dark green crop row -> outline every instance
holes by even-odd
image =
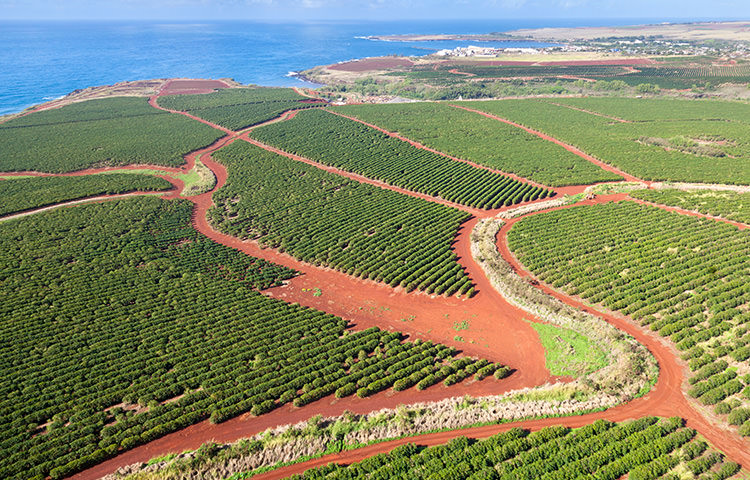
[[[154,176],[123,173],[114,174],[64,177],[9,178],[0,182],[0,216],[42,207],[68,201],[103,195],[108,195],[139,191],[154,191],[169,190],[172,186],[168,181]]]
[[[366,105],[336,107],[337,111],[401,134],[442,152],[489,167],[520,176],[545,185],[558,186],[584,184],[620,180],[620,176],[606,171],[553,143],[542,139],[519,128],[441,103],[421,103]]]
[[[687,191],[675,189],[653,190],[645,189],[629,193],[631,197],[636,198],[663,205],[673,206],[735,221],[750,224],[750,193],[744,193],[729,191],[713,191],[709,190],[695,191]]]
[[[0,171],[35,171],[59,173],[95,167],[146,164],[176,167],[184,164],[183,155],[210,144],[223,135],[215,129],[180,115],[163,112],[151,107],[144,98],[125,97],[94,100],[73,104],[57,109],[39,112],[0,124]]]
[[[614,480],[626,475],[633,480],[653,480],[668,472],[683,461],[680,452],[697,450],[692,446],[702,443],[694,440],[695,431],[684,427],[680,418],[662,419],[647,417],[619,424],[602,420],[575,430],[565,427],[548,427],[532,433],[518,428],[478,441],[460,437],[444,445],[426,448],[410,444],[403,445],[386,454],[381,454],[347,466],[332,464],[291,477],[296,480],[327,479],[379,479],[474,480],[513,480],[524,479],[563,480],[583,478]],[[718,463],[712,479],[723,480],[736,474],[741,469],[738,464],[724,461],[718,452],[710,452],[685,463],[685,467],[699,475]],[[704,449],[694,453],[694,457],[702,453]]]
[[[544,100],[533,99],[472,102],[464,105],[502,117],[541,131],[567,143],[571,144],[601,160],[644,180],[676,181],[708,183],[750,184],[750,138],[746,121],[750,112],[750,105],[729,102],[634,99],[584,99]],[[564,104],[626,119],[649,118],[653,120],[625,123],[555,104]],[[715,121],[731,117],[731,121]],[[726,114],[719,113],[726,107]]]
[[[298,114],[294,119],[262,127],[252,132],[254,138],[288,152],[303,156],[315,161],[420,193],[438,197],[461,204],[484,209],[497,208],[548,196],[553,192],[514,180],[509,177],[453,160],[415,147],[362,124],[321,110],[313,110]]]
[[[261,244],[276,248],[304,261],[331,267],[352,275],[403,287],[409,291],[417,289],[440,294],[473,294],[472,284],[450,248],[460,224],[469,218],[468,214],[452,208],[350,180],[243,142],[237,142],[216,152],[214,158],[226,165],[229,173],[227,184],[214,194],[215,207],[209,212],[210,219],[222,231],[237,237],[257,239]]]
[[[346,331],[347,323],[336,316],[262,296],[256,289],[276,285],[295,272],[220,246],[194,231],[190,225],[191,203],[141,197],[48,212],[0,225],[0,319],[0,370],[4,373],[0,379],[0,477],[10,479],[64,477],[123,451],[208,418],[216,423],[245,412],[259,415],[289,402],[299,406],[334,393],[367,395],[392,387],[400,391],[438,371],[464,378],[492,365],[475,359],[454,359],[455,350],[428,342],[403,342],[401,334],[373,329],[357,332]]]
[[[515,224],[508,235],[509,246],[523,263],[541,279],[552,286],[632,317],[673,341],[685,354],[695,372],[690,393],[704,404],[713,405],[742,391],[746,384],[727,366],[747,365],[750,358],[748,327],[750,323],[750,237],[747,232],[720,222],[667,212],[658,208],[626,202],[570,208],[529,217]]]
[[[267,88],[247,88],[227,89],[208,94],[194,95],[176,95],[159,97],[158,102],[160,106],[173,110],[185,111],[201,118],[233,130],[239,130],[278,117],[281,113],[290,110],[314,107],[319,105],[288,88]]]

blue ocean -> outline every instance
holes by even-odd
[[[386,42],[362,38],[371,35],[449,33],[484,33],[545,26],[578,26],[614,23],[610,21],[595,22],[580,20],[510,20],[506,21],[416,21],[356,23],[352,22],[309,23],[195,22],[0,22],[0,114],[17,112],[29,106],[59,97],[76,89],[131,80],[172,77],[211,78],[230,77],[242,83],[275,86],[301,85],[301,81],[287,75],[310,67],[364,57],[395,54],[406,55],[425,55],[440,49],[467,46],[470,42],[448,41],[426,42]],[[504,46],[539,46],[532,42],[502,42]],[[617,20],[616,24],[641,23],[635,20]]]

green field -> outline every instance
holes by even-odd
[[[748,224],[750,224],[750,193],[742,193],[731,191],[694,190],[690,191],[675,189],[667,189],[651,190],[645,189],[629,193],[631,197],[651,202],[658,204],[677,207]]]
[[[694,384],[689,393],[705,405],[715,405],[721,402],[733,408],[750,405],[750,376],[741,374],[750,366],[750,273],[746,267],[750,252],[750,236],[736,227],[711,220],[682,215],[626,201],[565,209],[537,215],[524,219],[513,226],[508,235],[509,246],[522,262],[543,281],[570,294],[630,316],[675,343],[694,372],[690,382]],[[750,436],[750,420],[741,431]]]
[[[746,120],[750,106],[735,102],[635,99],[596,99],[542,99],[489,101],[464,103],[469,107],[491,113],[541,131],[578,148],[641,179],[648,180],[738,184],[750,184],[750,141]],[[625,123],[556,105],[551,102],[574,106],[637,121]]]
[[[532,323],[532,327],[537,331],[545,351],[546,365],[552,375],[563,376],[568,376],[576,378],[600,369],[608,365],[607,355],[599,346],[589,343],[590,339],[571,330],[550,324]]]
[[[218,229],[236,237],[257,239],[261,245],[277,248],[299,259],[319,265],[328,266],[355,276],[381,281],[393,286],[401,285],[409,291],[416,289],[448,295],[473,291],[471,282],[450,247],[460,225],[470,216],[455,209],[353,181],[267,151],[244,142],[236,142],[216,153],[213,157],[226,166],[229,173],[227,184],[213,195],[216,206],[208,213]]]
[[[1,347],[0,414],[3,442],[0,446],[0,477],[7,479],[63,477],[97,463],[119,452],[206,419],[219,422],[246,412],[259,415],[289,402],[299,406],[335,393],[339,397],[355,394],[363,397],[391,387],[399,391],[419,383],[455,383],[483,369],[499,370],[501,366],[465,357],[456,360],[453,349],[428,342],[403,342],[401,334],[373,329],[347,333],[347,322],[335,316],[263,296],[256,289],[276,285],[296,273],[217,244],[195,232],[190,225],[191,203],[142,197],[51,211],[0,225]]]
[[[160,106],[173,110],[185,111],[201,118],[233,130],[239,130],[277,117],[285,111],[313,107],[318,105],[300,101],[307,99],[288,88],[248,88],[226,89],[212,93],[199,95],[176,95],[159,97],[158,102]]]
[[[145,175],[118,173],[114,174],[83,176],[61,177],[39,177],[11,178],[0,182],[0,197],[3,201],[0,205],[0,216],[2,216],[64,202],[102,195],[120,194],[137,191],[157,191],[168,190],[173,187],[169,182],[161,178]]]
[[[733,476],[741,470],[738,464],[724,460],[721,454],[708,448],[705,442],[696,439],[694,430],[684,427],[680,418],[661,419],[647,417],[617,424],[601,420],[576,430],[565,427],[549,427],[533,433],[518,428],[478,441],[460,437],[446,444],[427,448],[420,447],[412,443],[397,447],[388,454],[382,454],[345,466],[331,464],[290,477],[295,480],[332,479],[404,479],[421,478],[433,480],[463,479],[478,480],[505,480],[530,479],[561,480],[579,478],[615,480],[627,475],[630,480],[650,480],[661,477],[672,470],[690,472],[692,479],[712,468],[712,476],[699,478],[725,479]],[[246,478],[239,475],[232,479]]]
[[[217,130],[179,115],[168,113],[152,108],[144,98],[121,97],[75,103],[61,108],[38,112],[0,124],[0,171],[34,171],[60,173],[98,167],[106,167],[136,164],[145,164],[177,167],[184,164],[183,155],[210,144],[223,135]]]
[[[700,66],[673,64],[669,65],[639,65],[632,69],[624,66],[610,65],[558,65],[498,66],[470,63],[452,62],[445,65],[417,67],[407,72],[394,72],[387,75],[398,77],[402,77],[436,86],[451,86],[476,82],[511,81],[515,79],[529,79],[571,82],[578,78],[608,81],[621,81],[628,85],[653,84],[665,89],[688,89],[696,85],[703,86],[708,82],[714,85],[726,83],[743,84],[750,82],[750,65],[704,65]],[[451,72],[453,69],[473,76]]]
[[[319,110],[299,113],[294,119],[262,127],[252,132],[252,137],[288,152],[303,156],[312,160],[417,192],[426,194],[469,206],[488,209],[501,207],[548,196],[550,191],[514,180],[504,175],[481,169],[417,148],[360,123]]]
[[[407,103],[335,107],[335,110],[400,134],[447,154],[516,175],[549,186],[575,185],[618,180],[622,178],[598,167],[561,147],[515,127],[441,103]]]

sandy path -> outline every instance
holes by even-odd
[[[623,177],[626,181],[647,183],[609,164],[603,162],[573,146],[541,132],[503,118],[478,110],[463,106],[451,104],[451,106],[479,114],[486,117],[520,128],[539,137],[552,142],[561,146],[570,152],[594,164],[607,171],[614,173]]]
[[[352,116],[347,115],[333,110],[325,109],[326,112],[343,117],[362,124],[379,131],[389,136],[400,140],[406,142],[415,147],[450,159],[459,162],[468,164],[473,167],[489,171],[506,176],[518,181],[530,184],[534,186],[549,189],[553,187],[546,186],[514,174],[505,172],[470,161],[453,156],[447,154],[427,146],[421,143],[394,132],[391,132],[374,124],[369,123]]]

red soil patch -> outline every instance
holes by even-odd
[[[539,131],[532,129],[506,119],[488,113],[462,106],[456,105],[451,106],[476,113],[484,116],[522,129],[539,137],[557,144],[561,146],[570,152],[596,165],[605,170],[621,176],[627,181],[634,182],[645,182],[610,165],[599,160],[592,156],[569,144],[565,143]]]
[[[167,82],[162,88],[158,95],[199,94],[210,93],[218,89],[231,88],[226,83],[220,80],[188,79],[175,79]]]
[[[405,67],[413,65],[413,62],[405,58],[383,57],[375,57],[373,58],[368,58],[330,65],[326,68],[333,70],[352,72],[360,72],[374,70],[380,70],[397,67]]]

